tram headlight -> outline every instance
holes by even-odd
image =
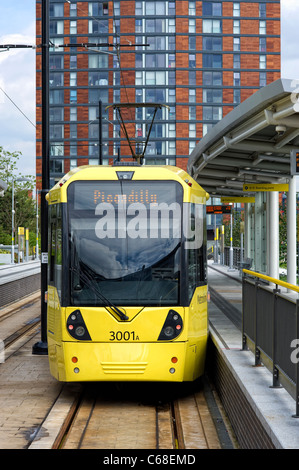
[[[85,333],[86,330],[85,329],[83,326],[78,326],[75,330],[75,334],[80,337],[82,337]]]
[[[166,326],[168,327],[164,328],[164,330],[163,330],[165,335],[168,337],[169,337],[173,336],[174,332],[174,330],[172,326]]]
[[[179,313],[174,310],[169,310],[169,311],[161,331],[159,336],[158,339],[160,341],[166,340],[167,341],[175,339],[182,331],[183,327],[183,323],[182,318]]]

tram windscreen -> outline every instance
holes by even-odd
[[[115,305],[131,306],[156,305],[179,305],[179,284],[181,268],[182,215],[183,192],[182,186],[174,181],[119,181],[77,181],[70,184],[68,190],[70,257],[71,305],[99,306],[106,305],[107,299]]]

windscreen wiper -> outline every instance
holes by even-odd
[[[80,270],[75,268],[71,268],[71,272],[72,271],[79,275],[85,284],[94,291],[94,292],[101,300],[104,304],[105,308],[109,307],[121,320],[127,320],[130,318],[124,313],[108,299],[103,295],[98,286],[99,285],[94,285],[94,280],[92,276],[92,274],[88,273],[88,274],[83,272]],[[79,264],[84,265],[85,270],[87,271],[91,268],[88,268],[81,260]]]

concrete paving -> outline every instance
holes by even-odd
[[[254,354],[250,351],[242,351],[242,334],[240,329],[216,306],[214,302],[209,303],[209,315],[210,329],[213,340],[228,365],[246,397],[259,417],[276,448],[285,449],[299,449],[299,418],[293,418],[296,408],[295,401],[284,388],[269,388],[272,384],[272,373],[265,367],[254,367]],[[242,311],[242,286],[239,271],[229,272],[226,266],[209,264],[208,279],[209,285],[228,301],[234,300],[233,306],[240,312]]]

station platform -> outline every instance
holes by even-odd
[[[209,306],[210,341],[208,354],[207,369],[234,430],[241,449],[299,449],[299,418],[294,418],[295,408],[295,401],[284,388],[272,389],[272,373],[265,367],[254,367],[254,354],[250,351],[243,351],[241,326],[242,314],[242,287],[240,274],[237,270],[229,272],[228,267],[209,262],[208,277],[211,299]],[[32,355],[32,346],[37,340],[37,335],[26,338],[21,352],[17,352],[17,344],[10,347],[6,353],[6,359],[11,358],[0,365],[0,449],[50,449],[56,438],[57,431],[66,418],[74,403],[77,391],[73,383],[64,387],[50,376],[47,356]],[[40,310],[39,304],[30,306],[33,314],[38,315]]]
[[[208,279],[211,296],[209,307],[210,336],[220,358],[230,372],[231,378],[242,393],[243,401],[240,406],[237,401],[233,402],[233,396],[228,393],[227,397],[221,396],[222,401],[226,402],[226,410],[231,421],[235,422],[235,430],[239,431],[239,436],[253,433],[257,434],[257,426],[252,417],[259,422],[261,436],[256,438],[266,443],[260,442],[260,448],[293,449],[299,449],[299,418],[293,418],[296,409],[295,401],[284,388],[271,388],[272,382],[272,373],[265,367],[254,367],[255,359],[252,351],[242,351],[242,284],[239,270],[229,271],[227,266],[209,262],[208,271]],[[250,446],[250,439],[247,435],[247,442],[246,447],[257,448],[256,443]],[[243,417],[237,415],[244,412]],[[222,395],[225,395],[222,385]]]

